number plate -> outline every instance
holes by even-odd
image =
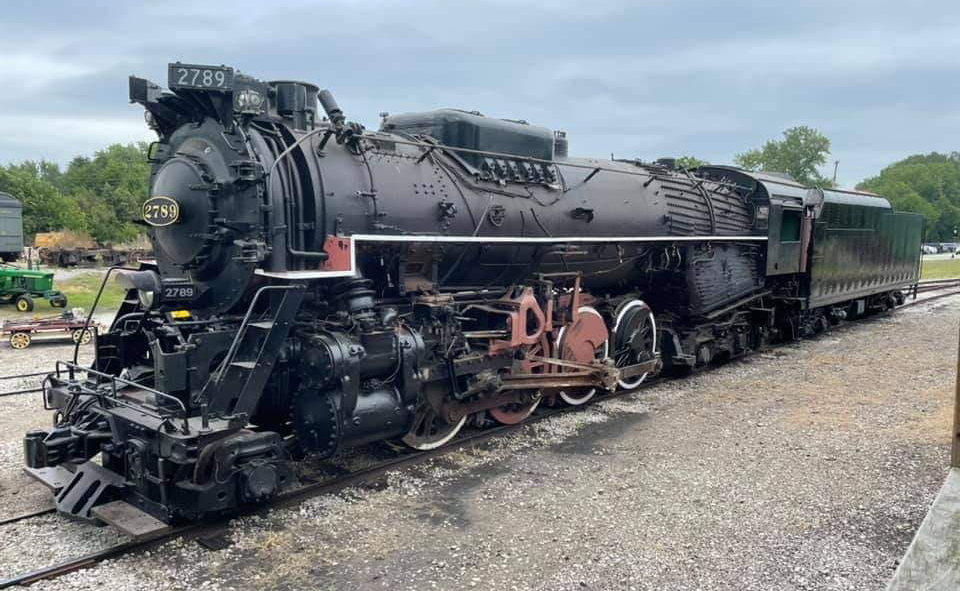
[[[176,300],[192,300],[195,296],[195,286],[191,284],[185,284],[169,285],[163,285],[163,301],[168,302]]]
[[[164,196],[155,196],[144,202],[142,210],[143,220],[150,225],[157,227],[167,226],[177,222],[180,218],[180,206],[174,199]]]
[[[173,89],[193,89],[227,91],[232,90],[234,79],[234,68],[184,64],[175,63],[168,66],[168,88]]]

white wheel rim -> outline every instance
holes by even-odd
[[[579,398],[569,395],[564,391],[559,391],[558,394],[563,401],[572,406],[576,406],[584,404],[593,398],[596,392],[596,388],[593,388],[585,395]]]
[[[580,397],[572,396],[561,390],[557,393],[563,401],[572,406],[576,406],[584,404],[594,397],[596,393],[596,388],[592,388],[587,393]],[[588,313],[593,314],[602,320],[602,315],[594,308],[590,306],[581,306],[578,310],[579,314]],[[609,354],[609,334],[607,339],[604,343],[603,352],[601,360],[605,360]],[[557,332],[557,342],[562,352],[562,340],[566,325]]]
[[[466,415],[461,418],[453,429],[449,433],[449,434],[438,440],[413,444],[409,443],[416,440],[405,436],[402,440],[406,445],[414,449],[422,451],[426,451],[438,448],[450,441],[454,437],[457,435],[467,420],[467,416]]]
[[[642,306],[649,308],[642,300],[636,299],[630,302],[620,310],[616,317],[612,334],[616,335],[622,320],[628,311],[633,308]],[[646,378],[650,374],[644,373],[638,378],[631,382],[624,380],[618,380],[618,385],[624,389],[630,389],[638,387]],[[654,356],[656,355],[657,339],[656,322],[651,310],[648,317],[652,328],[653,335],[652,346],[652,352]]]

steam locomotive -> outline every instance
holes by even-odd
[[[110,522],[195,520],[266,500],[293,481],[292,462],[376,441],[399,440],[420,451],[442,446],[466,424],[518,423],[541,405],[583,405],[599,392],[634,388],[658,372],[681,373],[760,348],[771,342],[815,334],[842,320],[897,306],[918,278],[922,217],[893,211],[878,195],[804,187],[788,178],[720,166],[678,171],[669,161],[607,160],[568,157],[566,133],[455,109],[385,116],[377,132],[348,120],[330,92],[304,82],[259,80],[225,67],[170,63],[168,88],[131,76],[130,101],[140,104],[159,139],[150,147],[151,190],[142,212],[157,259],[113,274],[129,291],[108,332],[96,338],[96,361],[89,367],[62,360],[44,383],[44,403],[54,413],[53,429],[25,434],[26,469],[54,490],[60,512]]]

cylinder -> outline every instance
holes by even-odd
[[[341,445],[348,447],[358,446],[375,441],[400,437],[408,432],[412,417],[406,406],[401,401],[397,388],[386,386],[381,388],[362,393],[358,398],[355,410],[351,416],[342,418],[341,430],[342,436]]]

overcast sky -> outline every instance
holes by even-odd
[[[729,163],[736,153],[756,147],[796,124],[816,127],[832,140],[831,163],[839,159],[839,183],[850,186],[898,159],[917,152],[960,150],[960,1],[905,2],[900,0],[782,2],[643,0],[594,0],[348,1],[116,2],[5,2],[0,29],[0,163],[43,158],[65,163],[77,153],[90,153],[111,143],[154,139],[143,124],[142,110],[127,101],[127,75],[136,74],[165,85],[167,62],[228,64],[261,79],[301,79],[331,89],[349,118],[376,128],[379,113],[457,107],[568,131],[571,155],[634,157],[650,160],[663,156],[693,155],[717,163]]]

